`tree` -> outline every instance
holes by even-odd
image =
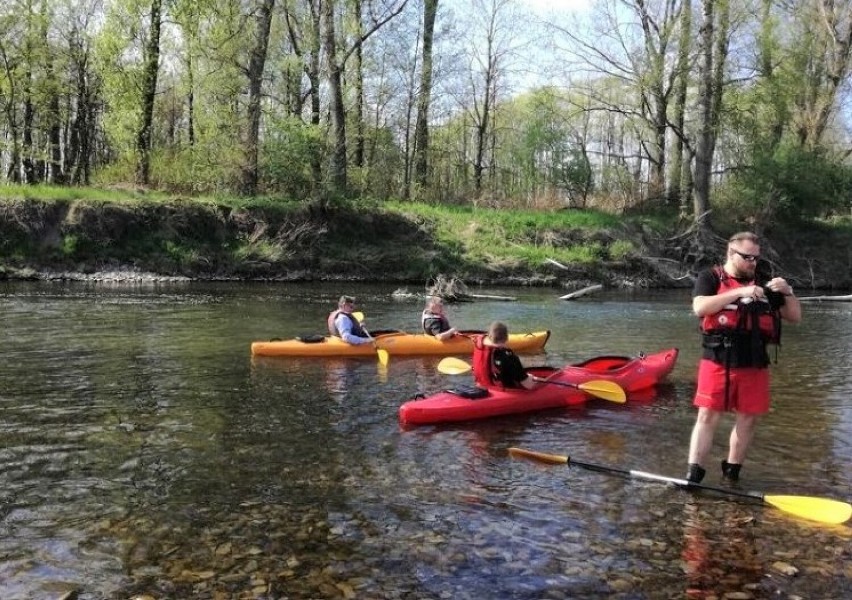
[[[259,175],[258,170],[258,152],[261,116],[261,99],[264,69],[267,58],[268,44],[275,0],[259,0],[255,15],[255,35],[254,44],[251,50],[246,74],[248,81],[247,129],[244,147],[246,156],[242,171],[242,193],[246,195],[255,195],[257,191]]]
[[[624,140],[627,155],[613,158],[623,161],[631,170],[637,189],[642,189],[640,201],[664,196],[666,188],[667,141],[671,134],[670,112],[677,81],[686,86],[685,60],[689,52],[682,28],[690,23],[682,14],[689,11],[688,0],[608,0],[595,5],[598,9],[588,27],[554,25],[556,31],[569,42],[567,51],[574,61],[569,65],[572,70],[591,73],[587,80],[590,87],[587,93],[596,100],[589,109],[621,116],[622,121],[630,124],[631,130]],[[623,94],[600,96],[597,92],[601,79],[622,82]]]
[[[693,215],[699,230],[710,228],[709,210],[710,206],[710,182],[714,153],[719,130],[728,42],[729,9],[728,0],[703,0],[702,11],[702,22],[699,34],[700,60],[698,78],[698,132],[695,155],[694,178],[694,203]]]
[[[682,217],[688,213],[688,202],[692,191],[691,165],[692,153],[685,128],[687,104],[687,96],[690,80],[691,69],[692,11],[691,2],[685,2],[681,11],[681,20],[678,40],[677,61],[674,84],[671,125],[674,135],[669,165],[668,186],[666,197],[668,203],[678,202]]]
[[[800,144],[804,147],[813,150],[818,146],[836,109],[836,101],[841,88],[848,78],[852,53],[852,4],[847,0],[804,0],[803,5],[802,35],[796,46],[797,65],[805,76],[807,85],[802,87],[796,97],[796,112],[793,125]]]
[[[414,174],[414,182],[422,188],[427,185],[429,172],[428,158],[429,148],[429,109],[432,90],[433,62],[433,46],[434,30],[438,9],[439,0],[425,0],[423,13],[422,54],[420,81],[417,97],[417,111],[414,138],[413,166]]]
[[[286,2],[284,8],[284,16],[288,42],[293,55],[300,63],[301,70],[307,79],[307,96],[309,100],[309,114],[308,121],[312,127],[319,128],[322,120],[321,70],[322,36],[322,23],[321,0],[308,0],[302,5],[295,1]],[[294,72],[288,79],[288,88],[286,93],[289,111],[295,116],[302,116],[302,87],[296,83],[299,79]],[[311,164],[314,186],[319,187],[322,181],[322,168],[323,158],[321,152],[314,152]]]
[[[335,24],[336,12],[335,0],[322,0],[322,44],[326,59],[329,94],[329,110],[332,140],[332,148],[329,167],[330,182],[334,193],[348,193],[348,180],[347,173],[348,163],[346,129],[346,119],[347,109],[344,102],[343,77],[347,60],[356,52],[360,50],[363,43],[392,19],[399,15],[409,0],[393,0],[382,4],[378,13],[374,13],[371,5],[369,26],[363,28],[359,25],[356,36],[348,48],[339,42]],[[360,12],[363,6],[358,2],[355,8]],[[344,52],[338,52],[338,45],[343,46]],[[360,21],[363,17],[360,13],[355,16]]]
[[[468,48],[469,66],[465,107],[473,129],[472,156],[466,158],[472,163],[474,192],[477,196],[482,192],[484,175],[488,165],[487,159],[489,144],[492,140],[493,112],[498,101],[502,83],[510,56],[514,51],[514,25],[512,0],[476,0],[472,7],[473,21],[469,28],[470,44]]]
[[[160,47],[160,39],[162,23],[162,0],[151,0],[149,16],[149,26],[147,40],[144,51],[141,90],[141,113],[136,138],[137,163],[136,172],[136,180],[139,184],[148,185],[150,176],[150,160],[154,105],[157,91],[157,81],[159,73]]]

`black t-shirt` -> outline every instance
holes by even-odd
[[[511,388],[516,388],[523,387],[521,383],[527,379],[528,375],[520,360],[516,354],[509,348],[500,347],[493,350],[492,360],[497,372],[497,376],[500,382],[504,387]]]

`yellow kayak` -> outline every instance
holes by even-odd
[[[469,333],[457,336],[445,341],[441,341],[432,336],[420,333],[416,334],[402,331],[372,332],[377,344],[351,345],[334,336],[314,336],[284,340],[256,341],[251,344],[251,352],[253,356],[285,356],[304,357],[375,356],[377,348],[386,350],[389,354],[397,356],[471,354],[473,349],[472,335],[477,335],[484,332]],[[510,334],[508,344],[515,352],[536,352],[543,349],[550,335],[550,330],[533,332]]]

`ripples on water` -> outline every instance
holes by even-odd
[[[528,364],[577,362],[598,354],[632,355],[678,345],[682,352],[678,368],[656,398],[635,398],[626,406],[591,401],[588,406],[457,425],[400,430],[395,412],[403,400],[459,381],[436,373],[438,358],[393,358],[385,370],[372,360],[250,359],[250,341],[318,332],[340,292],[356,293],[371,327],[415,328],[421,306],[390,301],[390,291],[372,287],[193,285],[155,287],[34,285],[5,286],[0,294],[4,315],[0,439],[0,598],[47,598],[75,588],[81,599],[124,598],[146,593],[158,598],[258,597],[263,598],[710,598],[732,593],[754,598],[840,598],[851,594],[849,525],[830,527],[802,521],[758,504],[563,466],[546,466],[506,457],[510,445],[563,454],[591,463],[682,476],[694,411],[690,405],[697,351],[697,330],[684,293],[612,295],[572,303],[557,301],[553,290],[508,290],[518,302],[481,301],[449,308],[454,324],[481,329],[498,317],[516,331],[547,328],[555,331],[546,354],[524,357]],[[744,486],[775,492],[849,499],[852,417],[849,399],[849,306],[806,307],[807,327],[787,328],[775,372],[774,410],[762,424],[744,472]],[[719,432],[712,456],[719,461],[725,449],[726,427]],[[717,484],[719,475],[711,467],[707,483]]]

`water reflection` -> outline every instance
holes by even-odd
[[[318,332],[341,289],[331,286],[261,285],[184,285],[176,287],[109,287],[24,284],[0,287],[0,304],[5,312],[0,377],[0,598],[44,598],[75,589],[82,600],[149,594],[157,598],[387,598],[647,598],[746,594],[753,598],[842,597],[851,593],[849,526],[828,527],[804,522],[757,503],[679,490],[564,466],[545,466],[508,458],[507,447],[518,446],[571,455],[578,460],[681,476],[695,411],[691,406],[698,337],[683,293],[609,296],[567,304],[547,290],[511,290],[518,302],[480,302],[451,307],[454,324],[473,329],[501,317],[515,330],[549,328],[554,331],[546,353],[524,358],[532,364],[565,364],[601,354],[629,355],[680,346],[680,363],[658,394],[632,397],[626,406],[593,401],[584,406],[457,425],[400,429],[396,411],[404,400],[467,380],[437,373],[439,358],[392,358],[384,372],[376,360],[250,359],[251,340],[300,335],[314,323]],[[750,489],[848,499],[851,421],[849,364],[833,357],[848,355],[850,327],[844,307],[806,309],[807,327],[787,329],[775,371],[774,409],[761,425],[747,467]],[[345,290],[358,296],[375,328],[415,328],[422,304],[391,301],[389,289],[355,285]]]

